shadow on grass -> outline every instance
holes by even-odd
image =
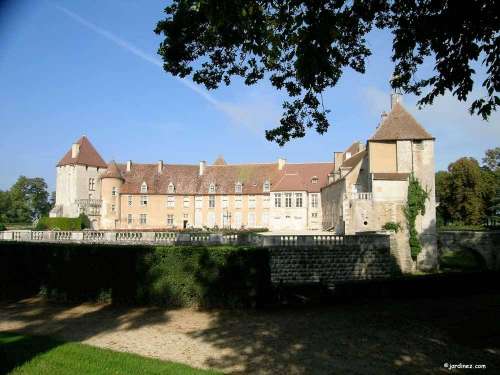
[[[54,348],[62,343],[56,339],[37,337],[38,336],[28,337],[10,333],[6,334],[0,333],[0,374],[7,374],[17,367],[27,362],[33,358]]]

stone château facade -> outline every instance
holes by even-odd
[[[422,236],[424,251],[435,252],[434,138],[404,109],[397,94],[391,95],[391,111],[383,116],[374,134],[366,143],[356,142],[343,152],[335,152],[333,162],[313,163],[288,163],[283,158],[274,163],[250,164],[229,164],[220,156],[212,165],[202,161],[197,165],[183,165],[158,162],[153,164],[105,162],[85,136],[77,141],[57,165],[56,205],[50,215],[75,217],[86,212],[96,229],[169,229],[213,227],[226,228],[268,228],[275,231],[327,230],[343,234],[380,230],[386,222],[406,223],[402,209],[405,205],[410,173],[414,174],[429,193],[425,215],[418,218],[417,229]]]

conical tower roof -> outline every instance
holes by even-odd
[[[107,168],[107,164],[102,158],[91,143],[86,136],[83,136],[75,143],[79,145],[79,150],[78,154],[74,159],[72,156],[72,149],[70,149],[59,162],[56,166],[73,165],[80,165],[97,167],[102,168]]]
[[[111,161],[108,166],[107,169],[107,171],[103,174],[101,178],[116,178],[124,180],[123,179],[123,177],[120,171],[118,166],[115,161]]]

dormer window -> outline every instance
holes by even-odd
[[[148,190],[146,182],[143,182],[141,186],[141,193],[147,193]]]
[[[214,194],[216,191],[216,187],[214,183],[210,183],[209,188],[209,192],[210,194]]]
[[[270,192],[270,182],[267,180],[266,180],[263,185],[263,192]]]
[[[168,193],[171,194],[175,192],[175,187],[173,183],[171,181],[168,186]]]
[[[242,184],[241,182],[237,182],[235,185],[235,193],[242,193]]]
[[[311,183],[316,184],[320,181],[319,180],[317,176],[314,176],[313,178],[312,176]]]

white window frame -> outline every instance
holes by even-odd
[[[168,186],[168,193],[171,194],[175,193],[175,187],[173,183],[171,181]]]
[[[168,214],[167,217],[167,226],[169,226],[173,227],[175,222],[174,215],[172,214]]]
[[[132,195],[128,195],[128,207],[132,207],[133,202],[132,200],[132,198],[133,200]]]
[[[254,195],[249,195],[248,198],[248,208],[251,209],[252,209],[256,208],[256,196]]]
[[[171,195],[167,196],[167,207],[170,208],[174,208],[175,206],[175,196]]]
[[[295,193],[295,207],[300,208],[304,207],[303,206],[303,194],[301,193]]]
[[[147,223],[147,214],[140,214],[140,224],[142,225],[146,225]]]
[[[293,200],[292,199],[292,193],[285,193],[285,208],[290,208],[294,207],[292,205]]]
[[[268,193],[266,192],[270,192],[270,182],[267,180],[266,180],[263,185],[263,192]]]
[[[235,185],[235,193],[240,194],[242,193],[242,190],[243,186],[241,182],[237,182]]]
[[[114,204],[111,205],[111,210],[113,213],[116,212],[116,205]]]
[[[248,226],[249,228],[253,228],[256,227],[256,215],[254,211],[248,213],[248,222],[247,220]]]
[[[190,206],[190,197],[188,196],[184,196],[183,201],[183,207],[185,208],[189,208]]]
[[[141,195],[141,198],[140,205],[143,206],[143,207],[148,205],[148,201],[149,201],[148,195]]]
[[[117,188],[114,186],[113,185],[111,195],[114,196],[118,195],[117,194]]]
[[[216,207],[216,196],[214,195],[209,195],[208,200],[208,208],[213,209]]]
[[[132,224],[133,222],[133,218],[132,214],[128,214],[127,219],[127,224]]]
[[[274,193],[274,207],[277,208],[281,208],[282,204],[281,193]]]
[[[311,207],[314,208],[318,208],[319,204],[319,197],[317,193],[313,193],[312,195],[311,193]]]
[[[95,178],[89,178],[89,191],[95,191]]]
[[[209,194],[215,194],[216,190],[216,186],[215,183],[210,183],[208,191]]]
[[[241,196],[237,196],[234,198],[235,204],[235,208],[240,209],[242,208],[243,197]]]
[[[221,204],[222,208],[228,208],[229,206],[229,200],[227,195],[223,195],[225,196],[222,196],[221,200]]]
[[[203,196],[199,196],[195,197],[195,208],[199,209],[203,208]]]
[[[143,193],[143,194],[148,192],[148,188],[146,182],[144,181],[141,185],[141,187],[140,192]]]

